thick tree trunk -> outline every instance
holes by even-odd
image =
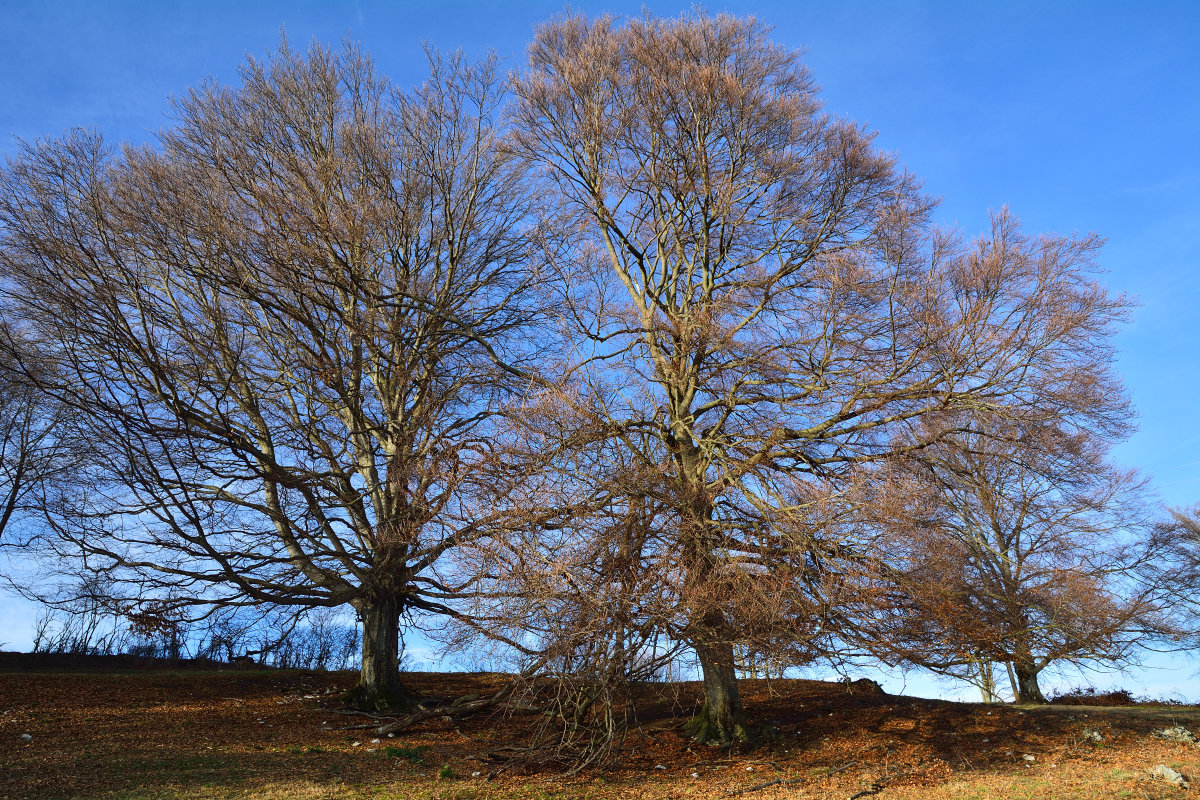
[[[690,622],[690,641],[697,654],[702,672],[705,695],[704,705],[686,727],[687,733],[700,743],[730,745],[749,742],[754,738],[741,701],[735,669],[734,651],[725,615],[719,604],[727,598],[714,599],[714,588],[711,584],[719,539],[713,527],[713,509],[704,486],[704,470],[695,447],[686,447],[679,455],[681,473],[695,481],[689,489],[695,499],[685,515],[684,537],[688,544],[685,562],[688,566],[687,584],[697,589],[698,608]],[[681,439],[690,441],[685,431]]]
[[[347,694],[346,701],[355,708],[379,711],[410,711],[415,705],[417,698],[402,685],[398,673],[400,604],[396,597],[385,597],[370,603],[363,603],[359,608],[363,624],[361,672],[359,684]]]
[[[703,638],[693,644],[699,659],[703,677],[705,700],[703,707],[687,726],[687,732],[700,743],[726,745],[750,742],[753,737],[742,703],[735,671],[734,651],[731,643]],[[716,634],[722,621],[720,612],[713,612],[705,617],[705,633]]]
[[[1017,688],[1015,701],[1019,704],[1045,704],[1046,700],[1042,693],[1038,684],[1038,675],[1039,671],[1034,664],[1032,657],[1025,659],[1021,659],[1014,662],[1014,670],[1016,677]]]

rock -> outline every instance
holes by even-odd
[[[1081,734],[1082,738],[1088,741],[1095,742],[1097,743],[1102,741],[1104,737],[1102,733],[1096,730],[1086,729]]]
[[[1189,788],[1190,784],[1186,778],[1181,774],[1168,766],[1161,764],[1155,767],[1152,771],[1153,776],[1184,789]]]
[[[1027,762],[1030,763],[1036,762],[1036,756],[1031,754],[1023,754],[1022,759]]]
[[[692,778],[699,778],[700,774],[698,772],[694,772],[690,774]]]
[[[32,742],[33,738],[31,734],[26,733],[22,733],[19,737],[22,742]]]
[[[474,778],[480,777],[483,773],[480,771],[474,771],[471,773],[471,777]]]
[[[1169,741],[1184,743],[1197,744],[1195,736],[1187,729],[1180,725],[1177,725],[1154,732],[1155,737]]]
[[[664,765],[658,764],[653,767],[657,770],[665,770],[667,769]]]

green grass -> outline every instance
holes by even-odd
[[[425,766],[424,753],[431,749],[427,746],[418,746],[414,747],[404,746],[389,746],[384,749],[383,754],[388,757],[406,759],[415,764]]]

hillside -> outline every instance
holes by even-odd
[[[626,755],[614,771],[576,776],[500,767],[478,756],[519,737],[527,719],[483,714],[453,727],[435,720],[376,743],[370,730],[338,730],[363,720],[335,713],[338,694],[354,683],[354,674],[230,669],[151,669],[154,665],[42,660],[6,654],[0,663],[0,798],[44,799],[98,797],[146,800],[172,798],[625,798],[748,796],[752,798],[1034,798],[1185,797],[1190,794],[1149,775],[1154,766],[1164,763],[1190,776],[1200,776],[1200,750],[1193,744],[1158,740],[1153,732],[1175,724],[1200,730],[1200,708],[1051,706],[1026,709],[848,692],[845,685],[799,680],[745,682],[747,704],[754,717],[774,724],[780,735],[771,745],[741,756],[690,744],[673,726],[699,702],[696,684],[648,685],[640,702],[643,725],[627,742]],[[502,675],[413,674],[410,683],[425,694],[448,697],[495,688]]]

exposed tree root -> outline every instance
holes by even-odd
[[[453,726],[453,720],[464,718],[487,709],[496,708],[525,712],[541,712],[539,708],[525,704],[514,703],[507,700],[510,690],[506,688],[483,698],[476,694],[466,695],[448,703],[432,703],[427,706],[420,703],[416,711],[396,718],[378,727],[375,732],[381,735],[398,732],[419,723],[432,719],[441,719],[448,722]]]
[[[736,796],[750,793],[777,786],[787,786],[805,783],[812,779],[807,777],[787,779],[782,778],[739,789],[726,791],[724,796]],[[840,766],[829,769],[824,777],[830,777],[844,771],[859,762],[851,761]],[[882,779],[879,784],[888,779]],[[779,767],[772,762],[772,766]],[[863,795],[855,795],[856,798]],[[880,784],[880,789],[884,788]]]
[[[391,686],[383,689],[358,684],[343,695],[343,700],[349,708],[372,712],[401,712],[410,710],[418,705],[419,697],[397,682]]]
[[[737,790],[732,790],[725,792],[726,796],[735,796],[749,793],[776,786],[787,786],[806,782],[808,778],[796,778],[787,780],[782,779],[778,779]]]
[[[850,796],[849,800],[853,800],[878,794],[892,782],[909,772],[905,771],[890,775],[886,775],[875,781],[867,788],[856,793]]]
[[[684,733],[698,743],[708,745],[718,745],[724,747],[753,747],[759,738],[758,731],[746,723],[740,714],[728,720],[721,720],[706,702],[693,718],[684,724],[683,729]]]

